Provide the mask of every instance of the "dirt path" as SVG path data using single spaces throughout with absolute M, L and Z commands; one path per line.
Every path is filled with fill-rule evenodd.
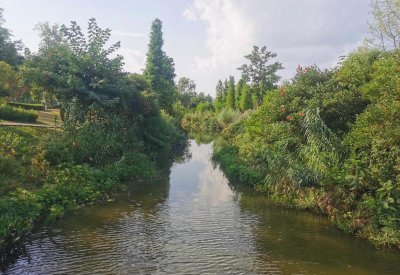
M 55 128 L 57 127 L 53 125 L 39 124 L 23 123 L 13 122 L 0 122 L 0 126 L 16 126 L 31 127 L 48 128 Z

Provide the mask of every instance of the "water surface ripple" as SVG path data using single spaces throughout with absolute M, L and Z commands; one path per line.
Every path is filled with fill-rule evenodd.
M 219 168 L 213 166 L 210 160 L 212 145 L 198 145 L 192 141 L 190 150 L 193 157 L 184 163 L 176 163 L 172 169 L 170 178 L 157 182 L 133 186 L 129 193 L 122 194 L 113 202 L 87 207 L 78 211 L 64 220 L 48 228 L 41 228 L 25 243 L 26 253 L 1 268 L 4 274 L 400 274 L 400 252 L 391 250 L 377 250 L 366 242 L 344 234 L 331 227 L 325 218 L 301 211 L 280 209 L 269 205 L 264 196 L 244 191 L 234 191 Z

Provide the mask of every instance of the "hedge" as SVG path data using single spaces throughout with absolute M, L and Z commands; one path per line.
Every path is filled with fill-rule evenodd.
M 6 104 L 13 107 L 17 107 L 22 108 L 28 110 L 34 110 L 43 111 L 45 110 L 45 106 L 42 104 L 31 104 L 27 103 L 13 102 L 9 102 Z
M 32 123 L 37 121 L 38 115 L 36 111 L 31 110 L 27 110 L 20 108 L 13 107 L 5 105 L 1 106 L 0 107 L 0 119 L 13 121 L 22 122 L 27 122 Z

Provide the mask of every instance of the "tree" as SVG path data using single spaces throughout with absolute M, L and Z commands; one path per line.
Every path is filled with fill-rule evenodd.
M 120 46 L 119 42 L 115 43 L 109 47 L 106 47 L 111 35 L 111 29 L 100 29 L 95 19 L 90 19 L 88 26 L 88 34 L 86 38 L 76 22 L 71 22 L 70 28 L 64 25 L 60 28 L 56 26 L 51 27 L 47 24 L 40 25 L 42 41 L 38 53 L 29 57 L 27 61 L 28 71 L 34 84 L 55 95 L 61 106 L 62 114 L 69 109 L 71 102 L 78 104 L 80 114 L 74 118 L 78 121 L 83 121 L 88 110 L 93 106 L 98 106 L 109 110 L 122 111 L 121 105 L 116 109 L 116 103 L 121 103 L 121 98 L 128 97 L 129 81 L 122 69 L 123 64 L 121 55 L 111 56 Z
M 223 96 L 224 100 L 226 98 L 229 84 L 228 79 L 225 79 L 224 81 L 223 88 L 224 86 L 223 91 Z
M 240 108 L 241 111 L 245 111 L 251 109 L 252 107 L 252 97 L 250 91 L 250 87 L 246 84 L 243 85 L 243 86 L 241 95 L 239 104 Z
M 183 78 L 180 78 L 177 85 L 176 84 L 177 97 L 181 102 L 185 108 L 190 108 L 191 99 L 197 96 L 196 89 L 196 85 L 194 81 L 186 77 L 181 77 Z
M 3 61 L 0 61 L 0 97 L 3 97 L 10 96 L 12 92 L 12 89 L 15 83 L 16 77 L 16 75 L 13 69 L 10 65 Z
M 374 21 L 370 25 L 370 33 L 372 37 L 366 40 L 368 43 L 372 45 L 380 48 L 384 50 L 396 49 L 400 47 L 400 0 L 373 0 L 371 4 L 372 9 L 372 13 Z
M 254 88 L 258 99 L 258 103 L 260 103 L 264 95 L 267 90 L 271 90 L 276 88 L 276 83 L 279 81 L 280 77 L 276 74 L 278 70 L 283 69 L 281 62 L 275 62 L 269 65 L 269 61 L 278 55 L 267 50 L 266 46 L 263 46 L 261 49 L 254 45 L 251 53 L 244 57 L 249 60 L 250 64 L 245 64 L 238 68 L 242 73 L 242 78 L 251 83 L 252 88 Z
M 241 78 L 236 86 L 235 93 L 235 105 L 236 109 L 240 109 L 240 102 L 241 96 L 243 92 L 244 86 L 246 84 L 244 79 L 242 78 Z
M 146 62 L 146 66 L 144 71 L 144 75 L 149 83 L 151 91 L 157 94 L 160 107 L 168 111 L 172 111 L 172 107 L 174 100 L 174 82 L 175 72 L 173 59 L 167 56 L 163 49 L 162 49 L 164 41 L 163 42 L 162 24 L 161 20 L 157 19 L 152 22 L 150 37 L 150 41 L 148 45 L 148 49 Z
M 34 30 L 38 31 L 41 39 L 41 41 L 39 45 L 39 52 L 43 53 L 44 52 L 51 51 L 55 49 L 58 49 L 63 46 L 63 47 L 67 47 L 68 43 L 67 39 L 65 35 L 58 24 L 51 25 L 47 22 L 43 23 L 39 23 L 35 26 Z M 49 55 L 52 52 L 48 52 Z
M 226 103 L 227 108 L 234 109 L 236 108 L 235 99 L 235 84 L 234 77 L 232 76 L 230 76 L 229 79 L 227 92 Z
M 225 91 L 224 85 L 221 80 L 218 80 L 216 87 L 216 100 L 218 100 L 222 101 L 224 96 L 224 89 Z
M 195 96 L 191 98 L 190 103 L 190 108 L 195 108 L 201 103 L 211 104 L 212 102 L 212 97 L 209 95 L 205 95 L 204 92 L 197 93 L 195 93 Z
M 12 41 L 11 38 L 12 36 L 10 30 L 7 29 L 2 26 L 5 21 L 3 17 L 3 9 L 0 8 L 0 61 L 4 61 L 14 67 L 18 66 L 19 65 L 23 62 L 23 57 L 18 53 L 22 50 L 23 46 L 21 41 L 20 40 L 16 41 Z
M 218 80 L 216 87 L 216 95 L 215 99 L 214 104 L 215 109 L 218 110 L 222 109 L 224 105 L 224 94 L 225 90 L 223 82 L 220 80 Z
M 134 73 L 128 75 L 128 77 L 131 82 L 131 85 L 135 91 L 139 93 L 143 92 L 148 89 L 148 84 L 144 76 L 140 74 Z
M 23 94 L 30 94 L 32 99 L 37 103 L 44 102 L 47 108 L 48 99 L 56 97 L 58 102 L 62 103 L 70 99 L 62 97 L 59 91 L 61 76 L 58 72 L 59 68 L 67 68 L 69 63 L 68 58 L 71 54 L 66 37 L 64 35 L 61 30 L 59 24 L 51 25 L 48 23 L 40 23 L 35 26 L 35 30 L 39 31 L 39 35 L 41 39 L 38 53 L 32 54 L 27 50 L 25 61 L 18 69 L 20 85 L 17 97 L 19 97 Z M 61 105 L 61 112 L 63 115 L 63 108 Z

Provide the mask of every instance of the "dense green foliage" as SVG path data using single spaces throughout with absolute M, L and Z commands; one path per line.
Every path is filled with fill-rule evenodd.
M 172 58 L 168 57 L 162 48 L 164 43 L 162 33 L 162 23 L 160 19 L 155 19 L 151 27 L 150 40 L 148 47 L 146 66 L 144 71 L 144 75 L 149 84 L 151 91 L 157 95 L 158 103 L 160 107 L 170 112 L 172 111 L 172 107 L 174 100 L 174 78 L 175 76 L 174 63 Z
M 236 85 L 233 77 L 231 76 L 223 82 L 219 80 L 216 87 L 216 97 L 212 107 L 217 110 L 228 109 L 245 111 L 251 109 L 260 105 L 266 93 L 276 88 L 280 78 L 276 73 L 283 68 L 280 62 L 269 63 L 274 58 L 278 55 L 267 50 L 265 46 L 261 48 L 254 46 L 252 52 L 244 57 L 249 60 L 249 64 L 244 64 L 238 68 L 242 74 L 240 79 Z
M 267 50 L 266 45 L 260 48 L 254 45 L 252 52 L 244 57 L 249 60 L 250 64 L 245 64 L 238 68 L 242 73 L 242 78 L 251 83 L 251 87 L 253 88 L 255 97 L 256 97 L 258 102 L 260 102 L 266 91 L 276 88 L 276 84 L 280 78 L 277 74 L 277 71 L 283 69 L 281 62 L 276 62 L 269 64 L 270 59 L 274 58 L 278 55 Z
M 347 57 L 338 67 L 331 70 L 321 70 L 315 66 L 303 68 L 299 67 L 293 79 L 266 93 L 260 107 L 250 112 L 233 114 L 223 109 L 217 112 L 191 113 L 184 117 L 183 126 L 190 131 L 198 130 L 217 135 L 214 156 L 230 178 L 241 181 L 269 194 L 273 200 L 291 206 L 310 209 L 324 213 L 341 228 L 367 238 L 376 243 L 400 247 L 400 143 L 400 125 L 397 118 L 400 110 L 399 92 L 400 80 L 398 71 L 400 66 L 399 51 L 383 52 L 376 50 L 360 49 Z
M 3 27 L 3 25 L 5 21 L 3 17 L 3 9 L 0 8 L 0 61 L 3 61 L 10 65 L 14 67 L 22 63 L 23 59 L 19 52 L 22 50 L 22 45 L 21 41 L 12 41 L 11 37 L 13 37 L 9 29 Z
M 233 77 L 231 76 L 229 79 L 227 90 L 226 103 L 226 107 L 230 109 L 234 109 L 236 108 L 236 104 L 235 87 L 235 82 Z
M 42 41 L 38 52 L 29 55 L 20 69 L 25 85 L 44 97 L 51 98 L 60 106 L 62 127 L 52 131 L 2 127 L 0 131 L 0 171 L 2 175 L 0 182 L 0 252 L 2 256 L 14 249 L 16 243 L 38 223 L 57 220 L 67 212 L 107 196 L 111 193 L 124 187 L 125 183 L 147 180 L 167 174 L 172 164 L 174 152 L 186 146 L 186 138 L 180 129 L 180 120 L 171 115 L 175 90 L 172 60 L 163 55 L 163 62 L 168 63 L 169 74 L 167 83 L 160 81 L 170 89 L 166 95 L 163 87 L 148 72 L 143 75 L 125 73 L 122 68 L 123 62 L 121 55 L 113 55 L 119 47 L 119 42 L 107 47 L 111 34 L 110 29 L 102 30 L 95 20 L 91 18 L 88 25 L 87 37 L 83 34 L 81 28 L 73 21 L 69 27 L 44 24 L 40 25 Z M 11 103 L 0 107 L 0 118 L 21 121 L 22 115 L 38 118 L 34 110 L 27 110 L 10 106 L 20 106 L 26 108 L 43 108 L 43 105 Z M 161 72 L 155 71 L 153 76 L 157 78 Z M 173 93 L 171 98 L 164 98 L 169 92 Z M 149 56 L 153 55 L 151 46 Z M 160 111 L 159 105 L 165 109 Z
M 249 62 L 240 67 L 241 77 L 236 83 L 233 77 L 217 82 L 215 100 L 202 92 L 197 92 L 194 81 L 183 76 L 175 86 L 174 61 L 163 50 L 162 22 L 157 18 L 152 24 L 144 74 L 128 74 L 123 69 L 123 58 L 116 53 L 121 43 L 110 43 L 111 30 L 100 28 L 95 19 L 90 19 L 86 35 L 75 21 L 68 26 L 51 26 L 47 23 L 38 26 L 42 40 L 38 52 L 20 56 L 22 44 L 18 41 L 12 41 L 10 31 L 2 27 L 3 20 L 0 9 L 0 119 L 35 123 L 37 116 L 36 111 L 50 105 L 60 107 L 62 127 L 53 131 L 25 128 L 0 127 L 0 253 L 9 252 L 19 240 L 40 222 L 57 220 L 69 211 L 106 197 L 129 181 L 148 180 L 170 171 L 173 149 L 184 147 L 186 139 L 180 127 L 192 132 L 204 132 L 210 135 L 216 135 L 214 156 L 230 178 L 247 184 L 270 195 L 273 200 L 283 204 L 325 213 L 341 228 L 367 238 L 376 243 L 400 247 L 400 123 L 397 118 L 400 114 L 400 53 L 396 49 L 388 52 L 370 49 L 360 49 L 351 54 L 334 69 L 322 70 L 315 66 L 299 67 L 294 77 L 278 86 L 278 72 L 283 68 L 281 62 L 270 62 L 278 55 L 257 46 L 245 57 Z M 393 49 L 398 47 L 397 32 L 392 38 L 386 30 L 397 22 L 398 7 L 393 7 L 391 22 L 385 21 L 392 1 L 375 1 L 374 16 L 378 22 L 374 29 L 385 36 L 383 42 L 394 41 Z M 26 102 L 5 104 L 6 101 Z
M 25 103 L 17 102 L 9 102 L 6 104 L 13 107 L 17 107 L 28 110 L 36 110 L 43 111 L 45 110 L 45 106 L 42 104 Z
M 176 93 L 175 97 L 177 102 L 179 102 L 186 109 L 195 109 L 200 104 L 206 104 L 206 106 L 212 103 L 212 96 L 206 95 L 202 92 L 198 93 L 196 90 L 196 85 L 194 81 L 186 77 L 183 77 L 178 80 L 176 87 Z
M 32 179 L 32 182 L 39 182 L 41 177 L 43 176 L 41 172 L 42 171 L 39 159 L 41 158 L 41 153 L 37 152 L 35 149 L 43 135 L 47 133 L 47 129 L 22 127 L 4 127 L 0 127 L 0 172 L 2 176 L 0 179 L 0 196 L 6 195 L 9 191 L 15 191 L 16 187 L 32 188 L 37 187 L 33 184 L 29 183 Z M 37 159 L 33 161 L 35 155 Z
M 17 107 L 13 107 L 6 105 L 0 105 L 0 120 L 8 120 L 12 121 L 23 122 L 32 123 L 36 121 L 38 117 L 38 115 L 35 111 L 31 110 L 27 110 L 22 108 Z
M 3 97 L 10 96 L 12 92 L 15 80 L 15 72 L 11 65 L 3 61 L 0 61 L 0 98 Z

